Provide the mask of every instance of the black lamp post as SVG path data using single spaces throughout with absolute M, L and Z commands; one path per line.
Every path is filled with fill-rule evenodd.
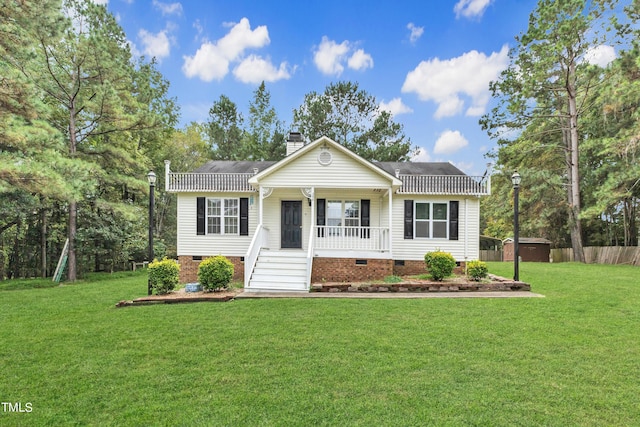
M 515 171 L 511 177 L 514 191 L 514 280 L 519 282 L 519 188 L 521 180 L 521 177 L 517 171 Z
M 147 175 L 150 190 L 149 211 L 149 237 L 148 262 L 151 263 L 154 257 L 153 241 L 154 221 L 154 202 L 155 204 L 154 196 L 155 198 L 154 192 L 156 181 L 156 176 L 154 172 L 150 171 Z M 151 279 L 149 277 L 148 284 L 148 295 L 151 295 L 152 293 Z

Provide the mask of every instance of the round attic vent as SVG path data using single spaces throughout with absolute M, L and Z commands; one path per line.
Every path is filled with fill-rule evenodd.
M 332 163 L 332 155 L 328 150 L 324 149 L 319 153 L 318 157 L 318 161 L 321 165 L 326 166 Z

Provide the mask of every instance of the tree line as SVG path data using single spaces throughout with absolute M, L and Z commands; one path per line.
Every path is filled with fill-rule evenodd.
M 9 277 L 51 276 L 67 238 L 70 246 L 67 276 L 72 281 L 89 272 L 127 268 L 130 261 L 143 261 L 147 256 L 148 170 L 163 171 L 165 159 L 171 159 L 174 170 L 191 171 L 208 160 L 278 160 L 284 157 L 287 131 L 298 130 L 310 141 L 324 134 L 371 161 L 408 161 L 416 152 L 401 125 L 355 82 L 332 82 L 324 91 L 307 93 L 301 106 L 293 110 L 289 126 L 279 118 L 264 82 L 255 90 L 245 119 L 237 105 L 224 94 L 212 103 L 207 120 L 178 128 L 180 113 L 177 100 L 169 95 L 170 82 L 161 74 L 154 59 L 132 57 L 125 34 L 107 8 L 87 0 L 0 0 L 0 280 Z M 530 17 L 529 26 L 510 51 L 511 64 L 490 87 L 496 105 L 479 123 L 497 142 L 497 149 L 487 155 L 495 164 L 492 196 L 482 200 L 482 232 L 496 237 L 510 237 L 512 212 L 510 174 L 517 169 L 523 177 L 521 188 L 521 235 L 546 237 L 559 247 L 572 245 L 578 260 L 584 245 L 637 245 L 640 192 L 639 144 L 640 140 L 640 34 L 636 25 L 640 12 L 639 2 L 621 4 L 613 0 L 540 0 Z M 175 256 L 176 212 L 175 196 L 164 192 L 163 173 L 158 173 L 155 219 L 155 256 Z M 588 59 L 601 46 L 615 46 L 617 58 L 602 68 Z
M 548 238 L 557 247 L 572 247 L 575 260 L 584 261 L 583 246 L 638 245 L 638 223 L 640 196 L 640 34 L 637 25 L 640 9 L 638 1 L 628 4 L 610 0 L 541 0 L 530 16 L 528 29 L 516 38 L 517 45 L 510 51 L 510 65 L 490 87 L 497 106 L 479 122 L 497 142 L 497 149 L 488 155 L 496 167 L 493 183 L 493 195 L 482 202 L 484 234 L 503 238 L 512 236 L 512 187 L 510 176 L 516 170 L 523 176 L 520 191 L 521 235 Z M 593 64 L 596 53 L 616 48 L 616 59 L 604 67 Z
M 130 261 L 141 261 L 147 258 L 147 212 L 149 186 L 145 177 L 149 170 L 163 171 L 165 159 L 171 159 L 174 169 L 189 172 L 209 160 L 279 160 L 285 156 L 286 124 L 278 118 L 264 83 L 255 90 L 246 124 L 235 103 L 223 95 L 212 104 L 207 122 L 191 123 L 179 130 L 179 108 L 176 99 L 169 96 L 169 83 L 160 72 L 154 59 L 133 58 L 124 32 L 107 8 L 87 0 L 0 0 L 0 278 L 51 276 L 67 238 L 69 243 L 67 278 L 72 281 L 90 272 L 128 268 Z M 292 125 L 311 140 L 326 134 L 372 160 L 407 160 L 414 151 L 400 124 L 394 122 L 388 112 L 380 111 L 377 102 L 354 82 L 340 82 L 329 85 L 324 93 L 308 93 L 302 106 L 295 111 Z M 158 173 L 155 219 L 155 256 L 175 255 L 176 209 L 174 196 L 164 192 L 163 174 Z

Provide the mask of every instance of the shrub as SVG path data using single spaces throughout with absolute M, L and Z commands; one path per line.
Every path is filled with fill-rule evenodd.
M 436 281 L 441 281 L 446 277 L 451 275 L 456 265 L 455 258 L 449 253 L 437 250 L 439 251 L 430 252 L 424 255 L 426 267 L 430 274 L 432 279 Z
M 404 281 L 405 280 L 401 277 L 394 275 L 390 275 L 392 276 L 387 276 L 383 279 L 384 283 L 392 284 L 395 283 L 400 283 Z
M 219 255 L 207 259 L 201 262 L 198 269 L 198 280 L 205 290 L 211 291 L 226 288 L 232 280 L 234 272 L 234 266 L 226 257 Z
M 467 263 L 467 274 L 475 281 L 479 281 L 484 278 L 488 276 L 488 267 L 486 263 L 478 260 L 474 260 Z
M 152 289 L 159 295 L 166 294 L 174 289 L 178 284 L 180 267 L 176 260 L 165 258 L 164 257 L 161 261 L 155 260 L 149 264 L 148 268 L 149 280 L 150 280 Z

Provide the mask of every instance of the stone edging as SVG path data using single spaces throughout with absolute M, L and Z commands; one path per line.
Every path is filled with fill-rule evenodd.
M 343 292 L 366 293 L 389 292 L 488 292 L 531 291 L 530 284 L 493 275 L 489 275 L 489 282 L 460 281 L 446 281 L 441 282 L 429 281 L 409 281 L 391 284 L 387 283 L 378 284 L 364 283 L 317 283 L 311 285 L 311 292 Z

